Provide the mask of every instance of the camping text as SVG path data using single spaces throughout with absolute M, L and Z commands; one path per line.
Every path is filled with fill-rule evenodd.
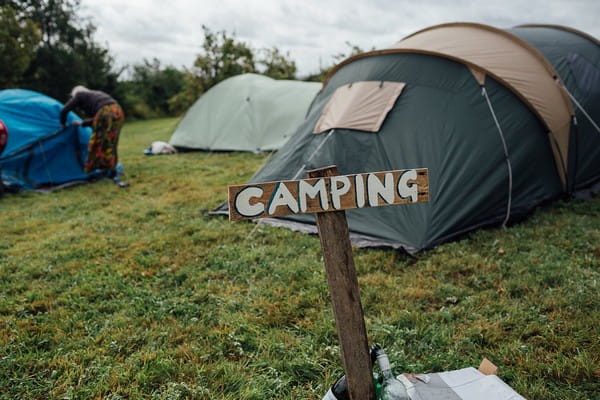
M 399 170 L 298 180 L 283 181 L 229 186 L 229 209 L 230 221 L 238 220 L 271 217 L 293 214 L 302 214 L 391 205 L 424 202 L 429 200 L 428 170 L 424 168 L 416 169 Z

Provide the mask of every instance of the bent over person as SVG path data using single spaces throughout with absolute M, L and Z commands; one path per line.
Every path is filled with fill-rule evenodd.
M 65 127 L 68 112 L 76 108 L 82 109 L 88 118 L 81 123 L 75 123 L 76 125 L 91 126 L 93 130 L 88 146 L 88 153 L 83 170 L 87 173 L 97 170 L 107 173 L 111 177 L 115 177 L 118 160 L 117 148 L 120 132 L 125 120 L 123 111 L 117 102 L 109 95 L 101 91 L 91 90 L 83 86 L 75 86 L 71 92 L 71 98 L 63 107 L 60 114 L 61 125 Z

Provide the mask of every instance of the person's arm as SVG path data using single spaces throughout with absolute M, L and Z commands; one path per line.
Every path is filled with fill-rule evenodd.
M 64 105 L 60 113 L 60 122 L 63 127 L 65 126 L 68 113 L 76 107 L 78 103 L 77 96 L 74 96 Z
M 92 126 L 93 122 L 93 118 L 88 118 L 90 119 L 86 119 L 82 120 L 80 125 L 83 126 Z

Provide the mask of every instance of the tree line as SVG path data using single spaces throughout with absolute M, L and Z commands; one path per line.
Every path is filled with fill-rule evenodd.
M 38 91 L 63 102 L 68 100 L 70 89 L 77 84 L 108 92 L 120 102 L 129 118 L 143 118 L 178 115 L 185 111 L 199 96 L 223 80 L 242 73 L 259 73 L 277 79 L 297 79 L 297 66 L 288 53 L 283 53 L 276 47 L 256 50 L 225 31 L 213 31 L 204 25 L 200 51 L 191 67 L 182 69 L 162 65 L 158 59 L 144 60 L 132 66 L 116 68 L 113 57 L 108 49 L 94 41 L 93 35 L 96 28 L 91 20 L 80 16 L 80 0 L 0 0 L 0 85 L 0 89 L 11 88 L 20 88 Z M 315 81 L 321 81 L 333 65 L 303 79 Z M 352 54 L 360 53 L 361 49 L 348 43 Z M 334 56 L 335 61 L 345 58 L 347 54 L 341 53 Z

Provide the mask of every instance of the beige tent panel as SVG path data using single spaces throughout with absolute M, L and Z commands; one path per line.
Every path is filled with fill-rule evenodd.
M 507 32 L 486 25 L 470 23 L 451 23 L 434 26 L 410 35 L 394 45 L 393 48 L 437 53 L 453 57 L 475 65 L 500 77 L 526 99 L 526 103 L 536 111 L 549 130 L 552 136 L 551 140 L 557 165 L 563 184 L 566 182 L 566 163 L 568 151 L 570 122 L 573 111 L 568 95 L 556 81 L 558 74 L 541 53 L 521 39 Z
M 486 69 L 471 63 L 470 62 L 447 54 L 419 49 L 385 49 L 383 50 L 375 50 L 355 55 L 346 59 L 334 66 L 325 78 L 323 82 L 323 86 L 326 86 L 331 77 L 340 69 L 344 66 L 356 60 L 381 55 L 403 53 L 416 53 L 429 55 L 446 58 L 466 65 L 479 84 L 484 84 L 485 80 L 485 76 L 490 76 L 513 92 L 522 101 L 529 106 L 533 113 L 543 122 L 545 121 L 535 108 L 532 107 L 524 96 L 501 77 Z
M 336 128 L 356 129 L 368 132 L 378 132 L 386 116 L 393 106 L 406 83 L 382 81 L 360 81 L 337 88 L 325 107 L 323 112 L 316 124 L 313 133 L 321 133 Z
M 514 27 L 517 28 L 548 28 L 560 30 L 572 33 L 584 38 L 600 46 L 600 41 L 596 38 L 590 35 L 585 32 L 569 27 L 561 25 L 547 24 L 523 24 Z
M 394 49 L 375 50 L 368 52 L 358 54 L 346 59 L 332 68 L 326 77 L 323 82 L 323 86 L 326 86 L 331 77 L 340 69 L 346 65 L 359 59 L 388 54 L 407 53 L 414 53 L 425 54 L 449 59 L 466 65 L 469 69 L 479 84 L 483 84 L 485 80 L 485 76 L 489 76 L 496 80 L 514 93 L 523 103 L 528 105 L 531 110 L 539 119 L 550 130 L 544 119 L 537 109 L 533 107 L 525 96 L 501 77 L 490 71 L 474 64 L 466 60 L 450 55 L 433 51 L 418 49 L 408 49 L 398 48 Z M 559 150 L 554 134 L 550 131 L 550 140 L 557 166 L 563 185 L 566 186 L 566 173 L 565 175 L 566 162 Z

